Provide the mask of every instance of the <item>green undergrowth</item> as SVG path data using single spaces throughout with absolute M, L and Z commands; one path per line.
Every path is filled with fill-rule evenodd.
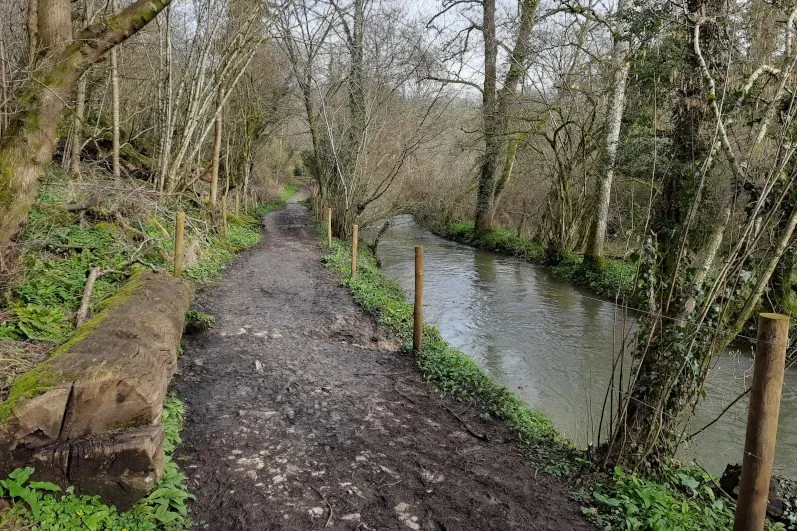
M 184 417 L 184 406 L 177 398 L 169 397 L 164 404 L 163 415 L 165 460 L 163 477 L 156 488 L 127 512 L 120 512 L 114 507 L 103 504 L 97 496 L 77 495 L 71 487 L 63 491 L 53 483 L 30 481 L 34 468 L 17 469 L 5 479 L 0 481 L 0 496 L 8 499 L 14 503 L 10 509 L 0 513 L 0 529 L 28 529 L 46 531 L 73 530 L 106 531 L 176 531 L 189 529 L 191 523 L 187 517 L 187 504 L 193 497 L 187 490 L 185 478 L 170 455 L 180 443 L 180 433 Z
M 127 279 L 136 267 L 172 269 L 175 212 L 182 209 L 187 215 L 186 245 L 192 260 L 184 270 L 184 278 L 199 282 L 214 280 L 238 252 L 256 245 L 260 242 L 260 218 L 266 213 L 280 208 L 295 193 L 296 187 L 287 188 L 279 200 L 254 206 L 247 214 L 229 216 L 227 233 L 223 235 L 218 218 L 214 221 L 207 208 L 188 202 L 126 204 L 124 198 L 99 204 L 82 213 L 67 211 L 67 206 L 86 199 L 59 182 L 45 187 L 29 215 L 27 228 L 20 242 L 24 249 L 19 259 L 21 271 L 13 285 L 3 293 L 0 302 L 0 339 L 63 343 L 74 332 L 74 317 L 81 301 L 88 271 L 98 267 L 105 273 L 96 281 L 91 298 L 92 307 L 113 294 Z
M 634 280 L 636 273 L 636 266 L 635 262 L 608 258 L 596 267 L 590 268 L 583 267 L 583 255 L 575 254 L 566 257 L 551 268 L 554 274 L 576 285 L 584 287 L 604 297 L 628 297 L 634 292 Z M 431 230 L 442 237 L 480 249 L 501 254 L 513 256 L 541 266 L 550 266 L 543 246 L 530 238 L 518 236 L 516 232 L 505 228 L 498 228 L 482 233 L 476 232 L 473 222 L 459 221 L 450 223 L 447 227 L 431 227 Z
M 177 211 L 186 212 L 186 267 L 182 277 L 201 283 L 215 281 L 236 253 L 257 245 L 261 239 L 261 217 L 267 213 L 282 208 L 298 189 L 296 185 L 287 187 L 279 199 L 253 206 L 247 213 L 229 216 L 226 235 L 218 215 L 213 215 L 209 207 L 189 200 L 165 202 L 134 184 L 114 183 L 100 179 L 87 184 L 101 188 L 112 183 L 114 187 L 90 208 L 76 209 L 67 207 L 89 201 L 94 193 L 90 187 L 78 187 L 62 177 L 44 185 L 36 203 L 29 215 L 26 229 L 19 241 L 21 249 L 18 276 L 0 295 L 0 341 L 33 342 L 48 346 L 52 357 L 91 326 L 91 320 L 76 331 L 74 324 L 89 269 L 98 268 L 105 273 L 95 283 L 90 302 L 92 313 L 100 312 L 104 302 L 120 290 L 135 271 L 143 269 L 173 269 L 174 221 Z M 132 510 L 125 513 L 104 505 L 96 497 L 77 496 L 71 491 L 55 491 L 53 485 L 28 481 L 32 470 L 19 470 L 0 482 L 0 497 L 10 498 L 15 505 L 0 516 L 0 530 L 12 522 L 18 527 L 36 529 L 100 529 L 117 530 L 184 529 L 188 527 L 185 508 L 189 497 L 177 466 L 167 455 L 164 478 L 158 486 Z M 0 402 L 0 421 L 9 414 L 16 399 L 33 395 L 50 385 L 45 363 L 17 376 L 0 365 L 0 381 L 11 380 L 7 399 Z M 169 399 L 164 406 L 165 448 L 168 455 L 179 443 L 179 430 L 182 420 L 182 405 L 175 399 Z M 197 314 L 196 318 L 208 326 L 210 316 Z
M 573 497 L 585 503 L 583 511 L 588 518 L 603 529 L 610 530 L 618 529 L 668 531 L 724 531 L 733 527 L 735 502 L 727 498 L 716 486 L 716 478 L 695 467 L 668 469 L 659 472 L 655 479 L 633 474 L 616 467 L 611 475 L 594 485 L 590 493 L 583 489 Z M 786 530 L 784 524 L 767 522 L 766 530 Z
M 473 359 L 447 343 L 436 328 L 425 326 L 423 349 L 415 356 L 423 376 L 443 393 L 463 402 L 471 402 L 481 408 L 483 418 L 502 421 L 516 437 L 521 447 L 549 473 L 561 475 L 581 475 L 582 486 L 572 496 L 583 505 L 584 515 L 603 529 L 652 530 L 692 530 L 710 531 L 727 529 L 733 518 L 733 504 L 717 495 L 713 489 L 716 479 L 696 469 L 682 469 L 670 471 L 655 479 L 629 474 L 618 468 L 611 474 L 595 474 L 589 471 L 583 452 L 577 450 L 555 430 L 551 422 L 543 413 L 529 407 L 510 391 L 492 381 L 479 367 Z M 401 287 L 378 268 L 372 254 L 363 246 L 359 247 L 358 272 L 354 280 L 350 276 L 350 243 L 334 239 L 332 248 L 324 258 L 325 265 L 336 273 L 341 283 L 350 290 L 355 300 L 382 324 L 391 327 L 405 343 L 404 352 L 411 352 L 412 322 L 412 307 Z M 319 243 L 326 248 L 326 229 L 319 227 Z
M 463 402 L 473 403 L 481 409 L 481 415 L 485 420 L 496 419 L 505 423 L 523 447 L 547 472 L 562 475 L 571 474 L 583 464 L 583 454 L 575 450 L 568 441 L 555 430 L 550 420 L 539 411 L 529 407 L 514 394 L 488 377 L 471 357 L 454 348 L 443 339 L 435 327 L 424 326 L 423 348 L 415 357 L 424 377 L 431 382 L 443 393 Z M 348 287 L 357 302 L 383 325 L 391 327 L 405 343 L 405 352 L 411 351 L 412 324 L 412 309 L 402 289 L 379 269 L 371 252 L 360 246 L 357 277 L 350 278 L 350 250 L 347 242 L 334 240 L 332 249 L 324 259 L 326 265 L 338 274 L 341 283 Z M 319 232 L 319 239 L 323 241 L 326 237 Z

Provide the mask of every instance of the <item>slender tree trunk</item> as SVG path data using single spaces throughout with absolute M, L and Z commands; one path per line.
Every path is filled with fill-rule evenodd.
M 482 108 L 485 149 L 480 169 L 479 181 L 477 191 L 475 225 L 476 230 L 480 232 L 491 230 L 493 226 L 493 207 L 496 178 L 497 161 L 500 154 L 499 132 L 497 110 L 497 63 L 498 45 L 496 37 L 495 10 L 495 0 L 483 0 L 483 14 L 482 29 L 484 44 L 485 75 L 484 79 Z
M 625 28 L 618 28 L 616 32 L 612 60 L 612 92 L 608 112 L 608 124 L 603 157 L 603 172 L 598 181 L 598 190 L 595 216 L 593 220 L 585 254 L 585 264 L 593 266 L 599 266 L 603 254 L 616 161 L 618 147 L 625 104 L 626 87 L 630 64 L 628 60 L 630 45 Z M 626 0 L 622 0 L 618 3 L 617 14 L 623 16 Z
M 85 117 L 85 107 L 87 91 L 87 77 L 88 73 L 84 73 L 80 78 L 78 84 L 73 121 L 73 134 L 71 143 L 70 166 L 70 172 L 74 175 L 80 175 L 80 170 L 81 155 L 83 144 L 83 128 Z
M 5 255 L 5 248 L 18 231 L 35 199 L 39 186 L 39 179 L 45 167 L 50 163 L 56 141 L 57 128 L 62 119 L 66 100 L 70 99 L 80 77 L 90 65 L 96 62 L 114 46 L 134 34 L 149 23 L 171 0 L 137 0 L 113 18 L 111 24 L 106 20 L 90 25 L 72 41 L 71 0 L 40 0 L 37 29 L 42 53 L 31 76 L 20 88 L 20 100 L 24 102 L 23 109 L 13 117 L 6 134 L 0 140 L 0 256 Z
M 36 60 L 38 45 L 38 0 L 28 0 L 27 17 L 28 50 L 28 63 L 30 68 L 32 68 Z
M 492 229 L 496 203 L 510 176 L 514 162 L 515 140 L 508 141 L 506 136 L 511 106 L 514 104 L 519 85 L 525 75 L 530 50 L 529 41 L 539 0 L 521 0 L 520 5 L 520 21 L 515 43 L 509 57 L 509 67 L 501 89 L 497 90 L 497 71 L 498 41 L 496 35 L 495 10 L 495 0 L 484 0 L 483 5 L 482 33 L 484 40 L 485 72 L 482 109 L 485 149 L 480 168 L 477 192 L 475 223 L 476 230 L 482 232 Z M 501 153 L 508 155 L 501 178 L 497 175 Z
M 6 131 L 8 124 L 8 114 L 7 110 L 8 94 L 7 59 L 4 36 L 0 36 L 0 139 Z
M 212 156 L 211 181 L 210 201 L 212 205 L 216 206 L 218 197 L 219 172 L 222 141 L 222 115 L 220 111 L 216 116 L 214 127 L 214 140 Z
M 166 16 L 160 29 L 159 39 L 161 46 L 159 90 L 160 98 L 160 114 L 159 118 L 161 135 L 159 154 L 159 162 L 156 188 L 163 192 L 170 170 L 172 140 L 174 132 L 173 108 L 172 71 L 172 49 L 170 25 L 170 6 L 165 9 Z
M 112 167 L 114 178 L 121 178 L 120 155 L 120 94 L 118 64 L 118 49 L 115 47 L 110 50 L 110 69 L 112 93 Z M 116 0 L 111 0 L 111 14 L 115 14 L 117 10 L 117 4 Z

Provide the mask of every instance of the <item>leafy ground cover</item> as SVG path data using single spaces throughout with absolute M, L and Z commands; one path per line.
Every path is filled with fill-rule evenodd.
M 151 531 L 157 530 L 176 531 L 188 529 L 191 523 L 187 517 L 188 503 L 194 497 L 188 492 L 183 475 L 170 455 L 181 441 L 180 436 L 184 415 L 183 405 L 178 399 L 171 397 L 165 401 L 163 414 L 165 461 L 165 474 L 156 488 L 129 511 L 121 513 L 114 507 L 103 504 L 97 496 L 76 495 L 71 487 L 63 491 L 53 483 L 29 481 L 33 468 L 17 469 L 0 482 L 0 498 L 5 498 L 14 503 L 6 510 L 0 512 L 0 528 L 58 531 L 62 530 Z
M 583 452 L 579 451 L 555 430 L 550 420 L 541 412 L 529 407 L 510 391 L 492 381 L 470 357 L 448 344 L 434 327 L 424 326 L 424 346 L 416 356 L 417 363 L 425 378 L 436 386 L 439 391 L 465 401 L 476 400 L 482 409 L 482 416 L 505 424 L 516 437 L 520 447 L 549 473 L 572 476 L 581 486 L 573 492 L 572 497 L 582 503 L 584 516 L 603 529 L 716 531 L 728 529 L 732 524 L 735 504 L 716 488 L 717 479 L 696 468 L 672 468 L 650 477 L 627 473 L 620 468 L 607 472 L 596 471 Z M 324 258 L 325 264 L 337 274 L 341 283 L 348 287 L 356 301 L 382 324 L 393 328 L 404 341 L 406 350 L 411 349 L 412 321 L 412 307 L 401 288 L 378 268 L 375 259 L 365 246 L 359 246 L 358 271 L 356 278 L 350 278 L 350 243 L 334 239 L 332 247 Z M 531 254 L 536 252 L 532 243 L 514 242 Z M 326 233 L 319 227 L 319 244 L 326 248 Z M 771 529 L 784 529 L 778 523 Z
M 472 222 L 459 221 L 450 223 L 447 227 L 432 226 L 431 230 L 442 237 L 487 251 L 513 256 L 541 266 L 550 266 L 554 273 L 576 285 L 585 287 L 601 296 L 613 298 L 617 297 L 626 298 L 633 294 L 637 267 L 634 261 L 607 258 L 596 268 L 583 267 L 583 255 L 575 254 L 565 257 L 556 264 L 549 263 L 543 246 L 530 238 L 518 236 L 516 232 L 505 228 L 498 228 L 482 233 L 476 232 Z
M 13 279 L 4 281 L 0 303 L 0 361 L 9 361 L 0 365 L 0 405 L 15 377 L 46 358 L 48 352 L 67 341 L 75 330 L 75 315 L 80 305 L 89 268 L 100 268 L 104 273 L 96 282 L 91 298 L 92 308 L 117 292 L 135 269 L 141 267 L 171 269 L 173 260 L 175 213 L 184 210 L 187 219 L 186 236 L 187 262 L 183 277 L 202 283 L 214 281 L 237 253 L 256 245 L 261 241 L 260 220 L 264 214 L 282 207 L 296 192 L 300 185 L 287 185 L 279 198 L 253 206 L 248 212 L 229 215 L 226 235 L 219 218 L 206 205 L 185 199 L 168 203 L 148 189 L 129 182 L 112 182 L 102 179 L 79 182 L 58 179 L 43 187 L 36 205 L 31 211 L 26 229 L 19 241 L 19 266 Z M 33 469 L 19 469 L 0 482 L 0 504 L 6 499 L 13 503 L 4 510 L 0 507 L 0 529 L 13 526 L 44 530 L 115 530 L 188 529 L 186 503 L 191 498 L 183 482 L 184 477 L 169 456 L 180 441 L 179 433 L 184 413 L 182 403 L 171 397 L 164 405 L 164 417 L 166 462 L 164 478 L 152 492 L 131 510 L 123 513 L 101 503 L 97 497 L 77 495 L 70 489 L 62 493 L 56 485 L 29 481 Z M 194 320 L 201 326 L 212 326 L 213 317 L 199 312 L 189 312 L 189 321 Z

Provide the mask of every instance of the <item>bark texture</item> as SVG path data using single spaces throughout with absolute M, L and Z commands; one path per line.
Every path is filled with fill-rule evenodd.
M 48 360 L 17 378 L 6 401 L 0 404 L 0 477 L 26 463 L 39 461 L 36 471 L 37 477 L 86 488 L 85 492 L 103 495 L 108 501 L 119 502 L 116 481 L 124 482 L 131 504 L 153 486 L 151 471 L 162 469 L 162 429 L 158 426 L 168 385 L 176 369 L 177 352 L 192 291 L 190 285 L 163 272 L 145 272 L 138 274 L 116 295 L 107 302 L 103 310 L 76 331 L 75 338 L 53 353 Z M 119 463 L 118 459 L 128 463 L 127 469 Z
M 71 9 L 69 0 L 41 0 L 38 5 L 37 44 L 38 53 L 31 76 L 21 87 L 20 106 L 23 110 L 14 116 L 0 143 L 0 250 L 0 259 L 4 255 L 7 246 L 18 231 L 35 199 L 41 174 L 51 159 L 56 142 L 56 132 L 63 116 L 66 101 L 70 100 L 80 77 L 90 65 L 96 62 L 114 46 L 130 37 L 152 20 L 172 0 L 138 0 L 119 13 L 89 26 L 72 39 Z

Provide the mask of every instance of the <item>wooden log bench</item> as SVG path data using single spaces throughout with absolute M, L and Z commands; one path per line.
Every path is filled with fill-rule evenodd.
M 168 386 L 176 368 L 178 349 L 184 325 L 184 317 L 192 296 L 192 288 L 189 283 L 174 278 L 165 272 L 137 272 L 118 293 L 103 303 L 96 315 L 77 330 L 73 338 L 55 351 L 41 364 L 16 378 L 6 400 L 0 403 L 0 478 L 16 468 L 33 465 L 35 479 L 54 482 L 64 487 L 71 485 L 80 493 L 96 494 L 123 510 L 129 508 L 158 482 L 163 473 L 163 428 L 160 421 Z

